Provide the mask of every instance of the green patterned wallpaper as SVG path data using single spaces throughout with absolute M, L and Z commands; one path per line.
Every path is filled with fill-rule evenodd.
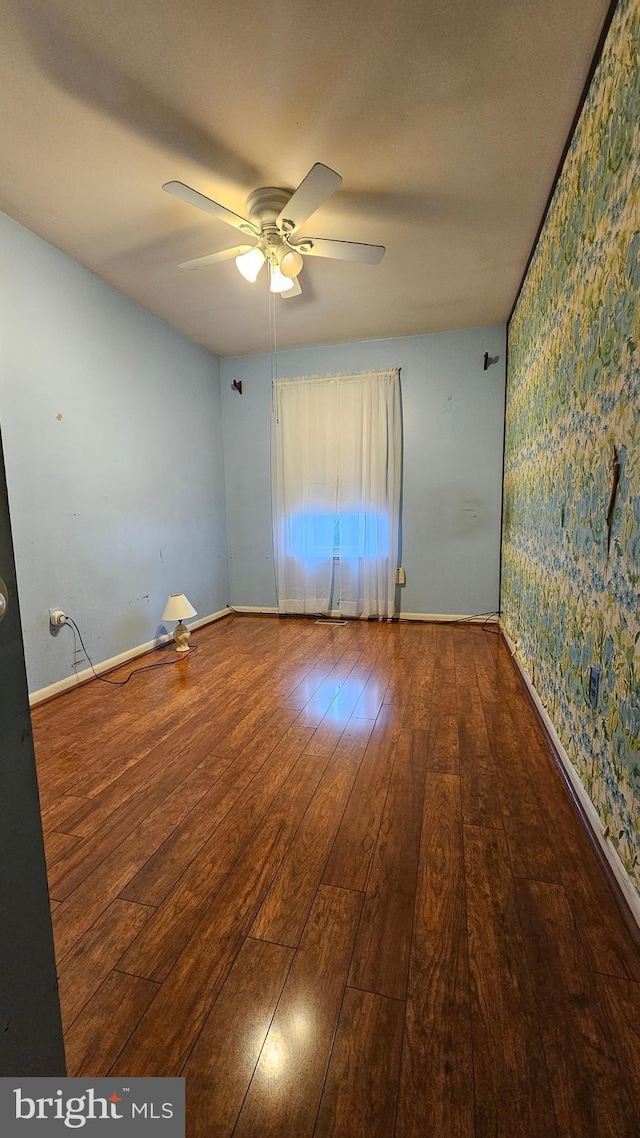
M 506 434 L 502 597 L 503 621 L 576 769 L 636 887 L 640 886 L 640 0 L 620 1 L 510 326 Z M 590 665 L 603 669 L 597 708 L 588 704 Z M 618 463 L 617 493 L 610 503 Z

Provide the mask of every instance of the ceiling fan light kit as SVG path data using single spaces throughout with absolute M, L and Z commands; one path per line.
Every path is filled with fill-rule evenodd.
M 171 181 L 162 186 L 164 190 L 227 223 L 255 241 L 254 245 L 244 244 L 181 263 L 180 268 L 195 269 L 233 258 L 241 275 L 251 283 L 255 283 L 263 265 L 269 261 L 269 290 L 286 298 L 302 293 L 298 278 L 307 255 L 372 264 L 379 263 L 385 251 L 384 247 L 346 241 L 295 236 L 302 225 L 342 184 L 342 179 L 337 173 L 321 163 L 316 163 L 294 192 L 278 187 L 261 187 L 252 192 L 247 199 L 248 219 L 244 218 L 181 182 Z

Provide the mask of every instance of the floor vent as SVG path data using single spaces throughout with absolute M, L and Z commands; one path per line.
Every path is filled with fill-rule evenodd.
M 320 625 L 345 626 L 348 622 L 345 620 L 339 620 L 327 618 L 328 619 L 318 619 L 314 621 L 315 624 Z

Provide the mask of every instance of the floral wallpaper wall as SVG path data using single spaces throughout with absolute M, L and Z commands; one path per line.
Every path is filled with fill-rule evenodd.
M 502 596 L 503 621 L 573 763 L 634 884 L 640 890 L 640 38 L 640 0 L 620 0 L 510 327 L 506 435 Z M 602 669 L 596 708 L 588 702 L 591 665 Z

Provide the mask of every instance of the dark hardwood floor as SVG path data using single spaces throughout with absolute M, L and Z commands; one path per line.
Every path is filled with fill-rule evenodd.
M 121 689 L 94 682 L 35 710 L 33 716 L 69 1075 L 186 1075 L 189 1138 L 312 1138 L 636 1138 L 640 1131 L 640 955 L 549 753 L 501 637 L 477 626 L 365 623 L 320 626 L 309 620 L 232 616 L 194 634 L 199 651 L 172 667 L 144 671 Z M 170 647 L 143 662 L 174 658 Z

